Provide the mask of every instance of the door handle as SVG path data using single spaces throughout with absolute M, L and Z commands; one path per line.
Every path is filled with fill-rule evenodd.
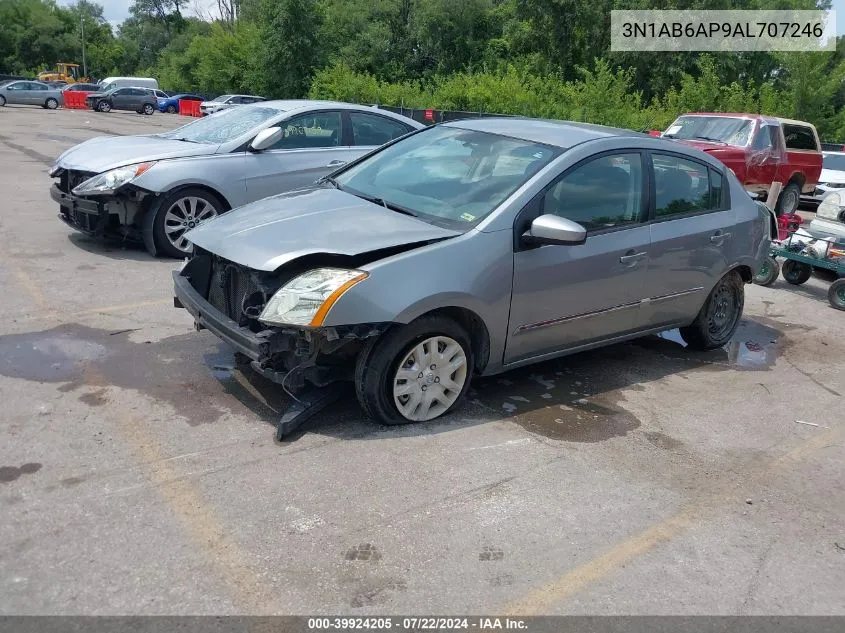
M 710 237 L 710 242 L 720 244 L 726 239 L 731 238 L 731 233 L 727 232 L 727 233 L 718 232 Z
M 339 160 L 332 160 L 325 166 L 328 167 L 338 167 L 346 164 L 347 161 Z
M 629 252 L 619 258 L 620 263 L 627 264 L 634 264 L 641 259 L 645 258 L 648 253 L 644 252 L 637 253 L 633 251 L 629 251 Z

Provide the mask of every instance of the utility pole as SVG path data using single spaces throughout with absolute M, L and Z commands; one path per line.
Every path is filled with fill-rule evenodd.
M 83 75 L 83 77 L 88 77 L 86 55 L 85 43 L 84 24 L 84 16 L 81 16 L 80 19 L 81 26 L 82 48 Z

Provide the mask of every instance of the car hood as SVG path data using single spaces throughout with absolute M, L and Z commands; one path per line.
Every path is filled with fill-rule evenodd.
M 86 95 L 86 99 L 91 98 L 100 98 L 105 96 L 109 93 L 98 92 L 94 92 Z
M 192 143 L 151 136 L 139 135 L 136 136 L 98 137 L 84 142 L 71 148 L 59 156 L 56 162 L 61 168 L 98 173 L 125 165 L 148 161 L 214 154 L 219 145 L 211 144 Z
M 822 169 L 818 182 L 823 183 L 845 183 L 845 171 L 826 169 Z
M 337 189 L 315 186 L 278 195 L 255 202 L 218 217 L 187 233 L 186 237 L 197 246 L 223 258 L 256 270 L 274 271 L 284 264 L 305 255 L 321 253 L 354 256 L 384 249 L 459 236 L 461 231 L 442 228 L 372 203 Z

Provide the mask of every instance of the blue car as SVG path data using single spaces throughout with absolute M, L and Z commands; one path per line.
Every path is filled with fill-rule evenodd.
M 175 94 L 166 99 L 158 99 L 158 108 L 161 113 L 178 113 L 179 109 L 179 100 L 200 101 L 205 101 L 204 97 L 195 94 L 186 93 L 182 94 Z

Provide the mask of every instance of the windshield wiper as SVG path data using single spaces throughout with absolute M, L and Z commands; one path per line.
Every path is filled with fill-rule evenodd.
M 721 139 L 717 138 L 699 135 L 692 136 L 692 138 L 696 139 L 704 140 L 706 141 L 727 144 L 726 142 Z
M 411 210 L 391 202 L 387 201 L 380 197 L 370 196 L 355 192 L 353 195 L 393 211 L 414 217 L 418 217 L 418 214 Z
M 199 141 L 194 140 L 183 137 L 178 138 L 172 139 L 173 140 L 192 143 L 199 143 Z

